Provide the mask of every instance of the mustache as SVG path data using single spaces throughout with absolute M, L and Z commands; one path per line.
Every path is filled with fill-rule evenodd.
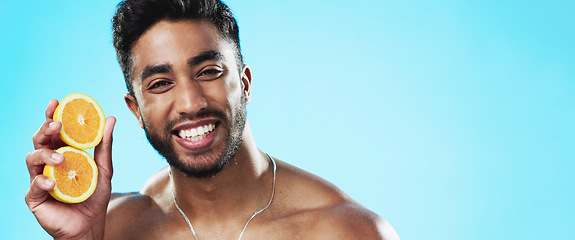
M 198 119 L 206 118 L 211 117 L 218 119 L 223 122 L 227 122 L 229 121 L 224 112 L 216 109 L 200 109 L 197 113 L 193 114 L 183 114 L 181 115 L 176 119 L 168 121 L 165 126 L 165 132 L 168 133 L 174 128 L 174 126 L 180 123 L 188 121 L 192 121 Z

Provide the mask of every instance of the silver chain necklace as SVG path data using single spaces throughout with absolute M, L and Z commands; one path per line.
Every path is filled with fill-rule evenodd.
M 273 200 L 275 194 L 276 172 L 276 165 L 275 160 L 268 155 L 267 155 L 270 160 L 271 160 L 273 167 L 273 173 L 272 192 L 269 201 L 266 206 L 259 210 L 255 212 L 254 213 L 248 220 L 244 226 L 237 240 L 241 240 L 246 229 L 251 220 L 257 215 L 267 209 L 271 204 Z M 179 206 L 176 200 L 175 195 L 175 188 L 173 188 L 172 193 L 173 201 L 176 207 L 180 213 L 184 218 L 192 233 L 195 239 L 195 240 L 199 240 L 199 239 L 190 221 L 187 216 Z M 173 182 L 172 174 L 170 170 L 169 174 Z

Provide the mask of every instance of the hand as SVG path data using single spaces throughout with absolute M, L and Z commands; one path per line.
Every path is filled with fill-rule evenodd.
M 46 110 L 46 121 L 33 136 L 34 151 L 29 152 L 26 157 L 26 162 L 30 176 L 30 187 L 25 196 L 25 200 L 29 208 L 33 213 L 42 227 L 52 236 L 56 239 L 102 239 L 103 235 L 107 206 L 110 199 L 111 189 L 111 178 L 113 173 L 111 156 L 112 142 L 112 134 L 116 119 L 112 117 L 107 118 L 102 142 L 94 148 L 94 158 L 98 168 L 98 180 L 97 187 L 92 196 L 82 203 L 68 204 L 60 202 L 52 198 L 47 191 L 54 188 L 55 182 L 42 174 L 45 164 L 58 165 L 64 162 L 64 157 L 60 154 L 55 152 L 54 149 L 66 145 L 59 139 L 58 134 L 62 126 L 61 122 L 54 122 L 52 116 L 59 102 L 53 99 L 49 103 Z

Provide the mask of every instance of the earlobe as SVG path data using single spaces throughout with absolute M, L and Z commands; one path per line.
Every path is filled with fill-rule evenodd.
M 242 86 L 242 90 L 245 97 L 246 104 L 249 103 L 250 97 L 250 95 L 252 76 L 250 67 L 247 65 L 245 65 L 242 70 L 242 74 L 241 75 L 242 79 L 241 80 Z
M 138 121 L 140 126 L 142 129 L 144 128 L 142 119 L 136 99 L 131 94 L 127 93 L 124 95 L 124 99 L 128 107 L 133 114 L 134 114 Z

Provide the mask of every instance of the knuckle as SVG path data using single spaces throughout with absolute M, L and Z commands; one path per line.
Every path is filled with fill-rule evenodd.
M 48 124 L 47 122 L 44 122 L 40 127 L 35 133 L 32 137 L 32 140 L 35 147 L 40 143 L 42 136 L 43 136 Z
M 30 187 L 27 191 L 24 197 L 26 203 L 28 207 L 31 211 L 34 211 L 37 205 L 38 191 L 39 189 L 34 185 L 35 183 L 33 182 L 30 186 Z
M 30 200 L 30 195 L 31 189 L 28 189 L 24 197 L 24 199 L 29 208 L 31 209 Z
M 38 142 L 39 134 L 40 131 L 36 132 L 32 137 L 32 141 L 34 144 L 35 146 L 37 142 Z
M 53 151 L 54 150 L 48 149 L 37 149 L 27 153 L 26 157 L 26 161 L 27 165 L 31 167 L 31 166 L 42 165 L 45 163 L 45 159 L 50 158 Z
M 28 165 L 32 164 L 34 161 L 34 160 L 36 157 L 38 150 L 34 150 L 29 152 L 26 154 L 26 161 Z

